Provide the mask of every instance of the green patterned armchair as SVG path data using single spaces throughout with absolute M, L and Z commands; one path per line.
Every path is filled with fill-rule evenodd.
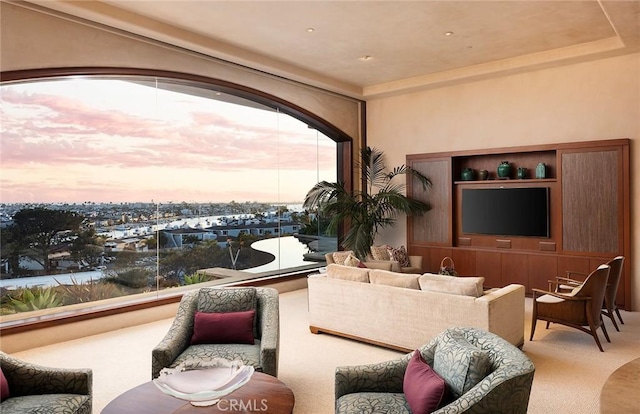
M 20 414 L 24 413 L 63 414 L 92 414 L 92 371 L 88 369 L 68 369 L 47 367 L 25 362 L 0 351 L 0 365 L 7 382 L 9 396 L 0 403 L 0 413 Z
M 185 294 L 180 302 L 176 317 L 166 336 L 152 351 L 152 379 L 158 377 L 162 368 L 174 368 L 182 363 L 191 364 L 195 361 L 205 364 L 219 358 L 230 360 L 240 359 L 245 365 L 252 365 L 256 370 L 277 377 L 279 345 L 279 301 L 278 290 L 271 288 L 241 287 L 239 288 L 203 288 Z M 241 343 L 192 343 L 195 321 L 197 312 L 222 314 L 231 312 L 240 313 L 252 310 L 256 310 L 253 329 L 253 344 Z M 227 330 L 234 330 L 233 326 Z
M 451 397 L 434 412 L 440 414 L 469 413 L 526 413 L 535 369 L 530 359 L 518 348 L 493 333 L 473 328 L 449 328 L 420 349 L 423 359 L 445 381 Z M 335 413 L 412 413 L 403 391 L 404 374 L 414 352 L 395 360 L 368 365 L 337 367 L 335 377 Z

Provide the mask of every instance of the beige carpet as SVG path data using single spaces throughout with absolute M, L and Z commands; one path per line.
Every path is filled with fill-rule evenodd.
M 531 300 L 527 298 L 524 350 L 534 362 L 536 369 L 529 407 L 529 413 L 571 412 L 585 414 L 599 412 L 599 393 L 608 376 L 621 365 L 640 356 L 640 312 L 621 312 L 625 323 L 619 333 L 606 321 L 612 343 L 602 342 L 605 352 L 601 354 L 591 336 L 575 330 L 555 325 L 549 330 L 544 330 L 544 323 L 538 323 L 537 331 L 533 342 L 528 341 L 530 322 Z M 307 290 L 298 290 L 281 294 L 281 340 L 279 378 L 291 387 L 296 397 L 295 414 L 316 414 L 333 413 L 333 374 L 336 366 L 369 363 L 397 358 L 401 353 L 327 335 L 314 335 L 309 332 L 307 322 Z M 164 320 L 148 324 L 16 353 L 16 357 L 40 364 L 61 367 L 91 367 L 94 373 L 94 413 L 99 413 L 108 402 L 123 392 L 150 379 L 151 362 L 150 357 L 151 349 L 162 339 L 172 320 Z M 636 397 L 640 408 L 640 396 Z

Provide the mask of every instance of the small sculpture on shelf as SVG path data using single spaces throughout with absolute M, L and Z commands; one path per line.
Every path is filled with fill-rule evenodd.
M 498 167 L 497 170 L 497 174 L 499 178 L 509 178 L 511 174 L 511 165 L 509 161 L 502 161 Z
M 472 168 L 464 168 L 461 174 L 461 179 L 464 181 L 472 181 L 474 180 L 475 172 Z
M 536 174 L 535 172 L 536 179 L 542 179 L 546 178 L 546 164 L 544 163 L 539 163 L 536 168 Z

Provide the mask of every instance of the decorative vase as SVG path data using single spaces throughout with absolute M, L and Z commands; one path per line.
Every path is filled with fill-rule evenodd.
M 525 179 L 527 175 L 527 168 L 523 167 L 518 167 L 517 170 L 517 178 L 520 179 Z
M 546 164 L 544 163 L 539 163 L 536 168 L 536 179 L 542 179 L 546 178 Z
M 497 170 L 497 174 L 499 178 L 509 178 L 511 174 L 511 165 L 508 161 L 504 161 L 498 166 Z
M 478 179 L 481 180 L 487 180 L 488 178 L 489 172 L 486 170 L 479 170 L 478 173 Z
M 474 170 L 471 168 L 464 168 L 461 174 L 461 179 L 464 181 L 473 181 L 474 179 Z

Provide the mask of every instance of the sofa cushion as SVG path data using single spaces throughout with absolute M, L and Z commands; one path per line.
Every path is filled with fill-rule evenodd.
M 370 249 L 373 260 L 380 260 L 387 261 L 391 260 L 391 258 L 388 251 L 388 247 L 387 245 L 383 245 L 381 246 L 371 246 Z
M 446 399 L 447 387 L 445 382 L 423 359 L 419 350 L 416 350 L 408 364 L 403 380 L 403 390 L 407 401 L 413 414 L 428 414 L 437 409 Z
M 419 274 L 406 274 L 376 269 L 372 269 L 369 274 L 369 281 L 373 284 L 379 284 L 404 288 L 415 289 L 419 291 L 420 287 L 418 282 Z
M 367 268 L 352 267 L 335 264 L 330 264 L 327 267 L 326 277 L 331 278 L 340 279 L 368 283 L 369 281 L 369 274 L 370 270 Z
M 412 414 L 409 406 L 403 393 L 379 392 L 357 392 L 347 394 L 342 396 L 336 401 L 335 414 L 372 413 Z
M 434 371 L 444 379 L 450 389 L 452 396 L 456 399 L 468 391 L 481 381 L 490 373 L 491 365 L 491 361 L 489 355 L 485 352 L 469 343 L 462 331 L 455 331 L 447 330 L 440 338 L 434 353 L 433 366 Z
M 86 413 L 90 413 L 92 404 L 90 397 L 86 395 L 68 394 L 44 394 L 40 395 L 29 395 L 12 397 L 4 401 L 0 405 L 0 413 L 22 414 L 45 413 L 63 413 L 67 414 Z
M 246 311 L 219 313 L 208 313 L 195 311 L 194 326 L 191 344 L 254 344 L 253 326 L 256 311 L 254 309 Z
M 479 297 L 483 295 L 483 289 L 484 277 L 455 277 L 449 276 L 426 273 L 418 278 L 420 289 L 427 291 L 463 295 L 475 297 Z

